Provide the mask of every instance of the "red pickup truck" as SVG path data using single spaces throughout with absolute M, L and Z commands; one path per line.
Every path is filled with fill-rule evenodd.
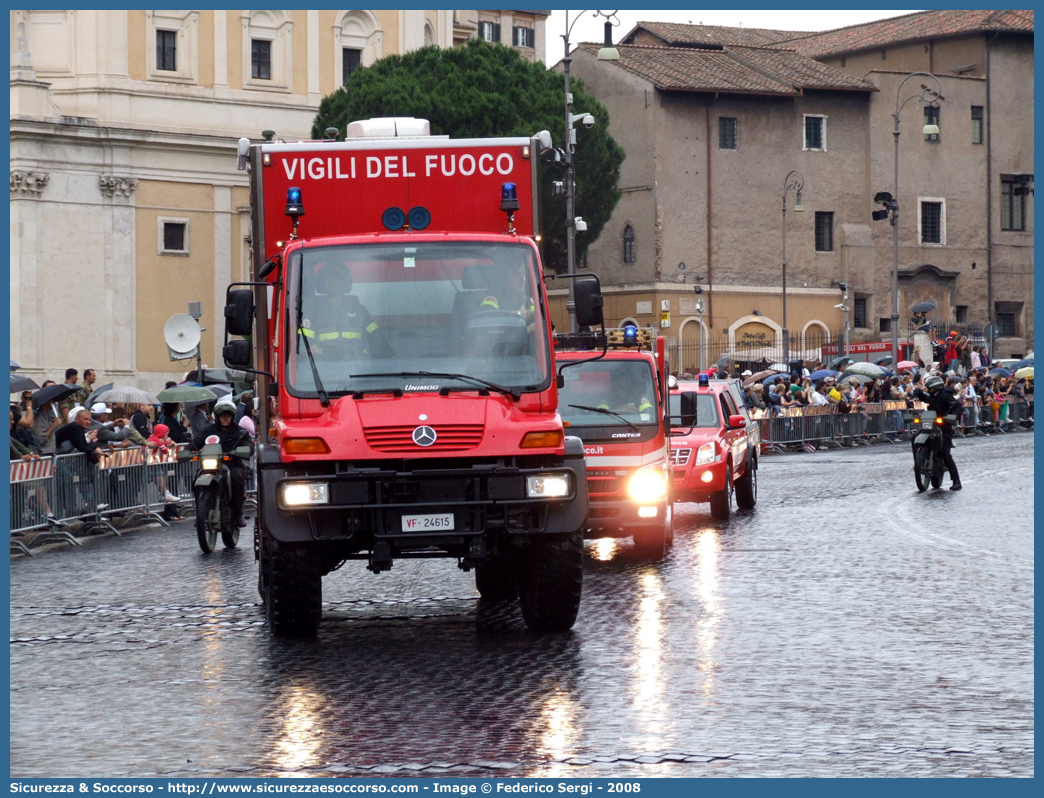
M 676 382 L 671 390 L 673 498 L 676 502 L 710 502 L 712 518 L 723 521 L 730 518 L 734 502 L 741 509 L 754 509 L 757 499 L 757 477 L 760 430 L 757 422 L 751 419 L 742 398 L 742 391 L 738 380 L 710 380 L 702 375 L 699 381 Z M 685 417 L 684 429 L 681 423 L 683 406 L 695 410 L 695 421 Z

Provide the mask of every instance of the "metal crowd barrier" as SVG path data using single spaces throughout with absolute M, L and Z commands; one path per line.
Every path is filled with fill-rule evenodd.
M 176 451 L 187 447 L 180 445 L 175 449 L 161 450 L 138 447 L 102 450 L 97 463 L 81 452 L 27 460 L 11 460 L 10 489 L 10 550 L 32 556 L 32 548 L 46 543 L 62 541 L 81 546 L 77 537 L 106 532 L 121 534 L 114 522 L 119 517 L 121 527 L 150 522 L 170 526 L 164 512 L 172 503 L 166 500 L 167 492 L 178 499 L 178 506 L 194 512 L 193 486 L 199 465 L 191 460 L 178 463 Z M 256 511 L 256 479 L 251 469 L 245 509 Z
M 760 426 L 762 452 L 785 453 L 796 450 L 812 451 L 823 446 L 845 447 L 881 443 L 894 444 L 910 434 L 912 417 L 926 406 L 922 402 L 889 401 L 857 405 L 846 413 L 838 412 L 837 406 L 809 406 L 784 408 L 781 413 L 773 414 L 767 410 L 751 411 Z M 964 435 L 1029 429 L 1033 422 L 1030 407 L 1025 399 L 1007 401 L 1007 416 L 1002 424 L 999 411 L 995 419 L 992 408 L 988 406 L 966 408 L 967 427 Z

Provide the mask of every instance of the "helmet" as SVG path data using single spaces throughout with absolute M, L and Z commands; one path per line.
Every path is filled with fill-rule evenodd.
M 229 398 L 223 398 L 216 403 L 214 409 L 214 417 L 216 418 L 224 414 L 232 414 L 234 417 L 237 411 L 236 406 Z
M 319 283 L 327 293 L 340 293 L 344 295 L 350 294 L 353 284 L 352 275 L 350 269 L 342 263 L 333 262 L 324 265 L 317 273 Z
M 935 394 L 942 389 L 945 384 L 943 379 L 938 376 L 931 376 L 926 380 L 925 385 L 929 393 Z

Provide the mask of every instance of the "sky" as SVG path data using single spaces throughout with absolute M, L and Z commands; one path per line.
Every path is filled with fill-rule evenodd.
M 760 9 L 747 11 L 740 10 L 718 11 L 699 10 L 621 11 L 615 12 L 621 24 L 612 31 L 614 43 L 631 30 L 638 21 L 677 22 L 683 23 L 805 31 L 827 30 L 912 13 L 912 11 L 839 11 L 817 10 L 801 11 Z M 552 66 L 563 57 L 566 11 L 552 11 L 546 22 L 546 64 Z M 579 42 L 602 42 L 604 35 L 604 17 L 595 18 L 592 12 L 585 12 L 573 27 L 569 38 L 571 49 Z M 570 25 L 577 19 L 576 12 L 568 12 Z

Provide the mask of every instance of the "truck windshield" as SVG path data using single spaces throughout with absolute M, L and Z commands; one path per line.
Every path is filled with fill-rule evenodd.
M 651 367 L 644 361 L 603 359 L 567 368 L 562 372 L 565 379 L 565 387 L 559 391 L 559 412 L 571 427 L 644 426 L 659 424 L 656 398 Z
M 531 248 L 521 244 L 416 242 L 407 243 L 306 248 L 295 253 L 288 272 L 286 314 L 286 383 L 292 395 L 307 397 L 387 390 L 423 391 L 484 389 L 477 379 L 514 392 L 542 390 L 549 386 L 551 364 L 536 259 Z M 438 377 L 423 376 L 420 372 L 439 373 Z M 309 364 L 309 349 L 315 366 Z

